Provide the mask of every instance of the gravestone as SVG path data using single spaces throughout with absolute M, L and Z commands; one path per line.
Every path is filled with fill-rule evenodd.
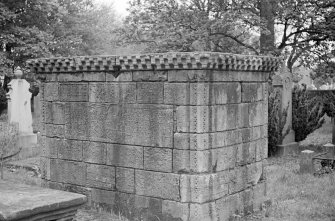
M 31 103 L 30 101 L 31 97 L 31 93 L 29 90 L 30 85 L 25 79 L 21 79 L 23 73 L 19 66 L 14 72 L 15 79 L 12 79 L 8 85 L 9 91 L 7 94 L 8 102 L 8 119 L 9 123 L 18 124 L 19 142 L 19 146 L 28 148 L 37 143 L 37 136 L 33 132 L 32 124 Z
M 88 197 L 91 206 L 113 211 L 134 220 L 205 221 L 227 220 L 234 215 L 243 215 L 260 209 L 266 194 L 266 175 L 264 169 L 267 157 L 268 100 L 267 83 L 270 72 L 276 71 L 280 59 L 262 56 L 253 56 L 202 52 L 204 53 L 174 53 L 125 56 L 105 56 L 39 59 L 28 61 L 28 65 L 42 82 L 41 91 L 42 140 L 44 149 L 42 154 L 41 167 L 44 185 L 48 187 L 85 193 Z
M 278 72 L 278 74 L 273 77 L 273 83 L 272 81 L 273 86 L 281 91 L 281 106 L 282 111 L 287 110 L 286 122 L 282 132 L 285 136 L 282 142 L 278 147 L 277 154 L 283 156 L 287 155 L 298 154 L 298 144 L 295 140 L 295 133 L 292 127 L 292 89 L 293 85 L 292 80 L 292 74 L 285 65 L 282 65 Z

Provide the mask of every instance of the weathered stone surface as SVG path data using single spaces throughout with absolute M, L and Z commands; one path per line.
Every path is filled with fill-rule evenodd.
M 64 125 L 47 124 L 45 124 L 46 136 L 51 137 L 53 137 L 64 138 L 65 134 L 64 133 Z
M 116 200 L 116 194 L 114 191 L 98 189 L 94 188 L 92 188 L 91 192 L 92 198 L 92 200 L 91 198 L 93 204 L 96 203 L 100 203 L 109 205 L 113 206 L 115 204 Z
M 258 102 L 254 103 L 250 103 L 249 106 L 249 118 L 250 126 L 257 126 L 262 125 L 267 122 L 263 119 L 267 119 L 267 115 L 265 116 L 263 115 L 267 113 L 268 112 L 264 113 L 263 104 L 263 102 Z
M 59 99 L 59 84 L 57 83 L 46 83 L 44 87 L 43 99 L 46 101 L 58 101 Z
M 212 166 L 214 171 L 222 171 L 228 169 L 234 168 L 236 160 L 236 154 L 238 147 L 239 146 L 227 146 L 229 147 L 225 147 L 211 150 L 212 158 Z
M 181 203 L 173 201 L 165 200 L 163 200 L 162 205 L 162 211 L 163 215 L 174 218 L 175 219 L 181 221 L 189 221 L 188 216 L 189 218 L 189 205 L 186 203 Z M 165 220 L 168 221 L 168 219 Z M 171 218 L 170 219 L 171 221 Z
M 73 218 L 78 208 L 86 202 L 86 197 L 83 195 L 48 189 L 35 186 L 31 186 L 15 183 L 11 183 L 6 181 L 0 180 L 0 220 L 29 220 L 27 219 L 35 220 L 39 219 L 42 220 L 59 220 L 63 218 Z
M 78 161 L 82 161 L 83 157 L 83 143 L 82 141 L 58 139 L 57 140 L 53 139 L 55 141 L 53 145 L 56 146 L 58 146 L 58 157 L 61 159 Z
M 88 103 L 82 103 L 77 102 L 75 103 L 66 103 L 65 116 L 66 125 L 65 126 L 65 137 L 69 139 L 74 139 L 87 140 L 89 136 L 90 121 L 89 120 Z
M 122 103 L 135 103 L 136 101 L 136 83 L 104 83 L 100 82 L 102 83 L 90 83 L 89 86 L 89 101 L 92 102 L 99 102 L 115 104 Z
M 41 178 L 46 180 L 50 180 L 50 174 L 51 172 L 50 167 L 51 161 L 50 163 L 50 158 L 42 157 L 40 157 L 40 163 L 39 167 L 40 165 Z
M 181 202 L 202 203 L 215 200 L 220 198 L 228 194 L 228 189 L 229 185 L 228 184 L 229 180 L 223 180 L 223 174 L 221 174 L 221 177 L 216 174 L 196 174 L 192 175 L 186 174 L 182 174 L 180 181 L 180 188 Z M 228 171 L 225 173 L 229 173 Z
M 155 172 L 151 171 L 135 170 L 135 184 L 136 194 L 141 195 L 149 196 L 178 201 L 180 200 L 179 189 L 179 175 L 168 173 Z
M 59 73 L 57 76 L 57 80 L 60 82 L 78 82 L 83 80 L 83 74 L 81 73 L 70 73 L 72 74 L 66 73 Z
M 239 195 L 238 193 L 225 197 L 224 197 L 216 201 L 216 207 L 219 219 L 220 220 L 228 220 L 233 219 L 233 215 L 242 215 L 243 209 L 241 200 Z
M 77 162 L 62 160 L 51 159 L 50 162 L 50 175 L 51 181 L 58 182 L 80 185 L 87 182 L 86 181 L 86 166 L 85 164 L 81 162 Z
M 195 221 L 219 221 L 216 207 L 214 202 L 209 202 L 211 203 L 197 204 L 190 204 L 190 220 Z
M 247 142 L 249 143 L 245 143 L 238 145 L 236 160 L 236 163 L 239 165 L 243 165 L 254 162 L 256 159 L 256 152 L 257 142 Z
M 169 70 L 168 73 L 168 81 L 171 82 L 190 82 L 205 81 L 209 81 L 210 79 L 211 74 L 209 71 L 205 70 L 192 70 L 188 71 L 184 70 Z
M 168 77 L 167 71 L 134 71 L 133 74 L 133 81 L 167 81 Z
M 143 147 L 137 146 L 122 145 L 114 144 L 108 144 L 107 147 L 107 164 L 109 165 L 125 167 L 129 167 L 142 169 L 143 167 Z
M 242 102 L 254 102 L 263 100 L 263 92 L 264 94 L 263 88 L 263 84 L 261 83 L 242 83 Z
M 86 162 L 102 164 L 106 164 L 106 147 L 107 145 L 105 143 L 91 142 L 84 141 L 83 144 L 83 160 Z
M 42 151 L 41 155 L 44 157 L 53 158 L 57 158 L 58 156 L 58 150 L 59 148 L 62 144 L 62 139 L 56 138 L 44 137 L 44 136 L 41 138 L 43 141 L 45 141 L 40 144 L 42 149 Z
M 267 158 L 268 156 L 268 140 L 265 138 L 261 139 L 255 141 L 256 151 L 256 161 L 260 161 Z
M 106 75 L 106 81 L 109 82 L 131 82 L 132 80 L 132 72 L 128 71 L 130 72 L 121 72 L 120 75 L 115 78 L 112 73 L 108 73 L 107 71 Z
M 195 132 L 200 133 L 213 131 L 214 127 L 213 123 L 214 119 L 213 114 L 214 116 L 213 109 L 209 106 L 178 106 L 176 110 L 177 126 L 177 132 Z
M 247 180 L 248 184 L 256 185 L 261 179 L 262 178 L 263 170 L 263 166 L 262 162 L 257 162 L 255 163 L 254 163 L 247 165 L 247 174 L 248 172 Z
M 153 104 L 162 104 L 164 101 L 164 83 L 154 82 L 138 82 L 137 85 L 137 101 L 138 103 Z
M 106 73 L 104 72 L 85 72 L 84 74 L 83 72 L 83 76 L 82 80 L 85 81 L 91 82 L 94 81 L 105 81 L 106 79 Z
M 87 174 L 86 185 L 90 187 L 93 187 L 107 189 L 115 189 L 116 184 L 115 183 L 115 167 L 107 166 L 105 165 L 87 164 Z
M 76 102 L 84 101 L 88 101 L 88 97 L 89 93 L 88 84 L 86 83 L 71 83 L 73 84 L 67 83 L 61 83 L 59 87 L 59 96 L 61 101 L 78 101 Z
M 167 147 L 172 148 L 173 144 L 173 111 L 172 107 L 165 105 L 130 105 L 120 106 L 112 105 L 108 107 L 105 119 L 106 137 L 107 141 L 114 143 L 141 145 L 145 146 L 160 147 Z
M 175 149 L 174 151 L 173 149 L 173 171 L 176 173 L 195 172 L 199 173 L 200 172 L 207 172 L 211 171 L 211 152 L 207 150 L 201 151 L 183 150 L 179 150 Z
M 172 172 L 172 149 L 162 148 L 158 148 L 144 147 L 144 168 L 145 170 L 149 170 L 167 172 Z
M 126 168 L 116 167 L 116 189 L 119 191 L 123 192 L 134 193 L 135 191 L 135 170 L 130 168 Z
M 164 102 L 165 104 L 184 105 L 190 104 L 190 92 L 189 87 L 190 87 L 188 83 L 165 83 L 164 86 Z

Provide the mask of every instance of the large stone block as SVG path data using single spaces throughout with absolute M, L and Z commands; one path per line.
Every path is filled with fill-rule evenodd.
M 85 163 L 79 162 L 70 161 L 62 160 L 51 159 L 50 162 L 50 175 L 51 181 L 79 185 L 86 183 L 86 167 Z
M 43 136 L 43 137 L 40 139 L 44 141 L 44 142 L 40 144 L 42 149 L 42 151 L 41 156 L 51 158 L 57 158 L 58 156 L 58 150 L 59 148 L 62 144 L 63 139 L 57 138 L 52 138 Z
M 214 130 L 214 116 L 213 109 L 209 106 L 178 106 L 176 110 L 177 128 L 177 132 L 195 132 L 200 133 L 209 132 Z
M 236 154 L 238 147 L 239 146 L 227 146 L 229 147 L 224 147 L 211 150 L 212 157 L 212 163 L 213 171 L 221 171 L 234 168 L 236 160 Z
M 264 93 L 263 88 L 263 84 L 261 83 L 242 83 L 242 102 L 254 102 L 263 100 L 263 95 Z
M 58 141 L 53 145 L 56 146 L 57 144 L 58 148 L 58 157 L 61 159 L 78 161 L 82 161 L 83 151 L 83 145 L 82 141 L 58 139 L 54 141 Z
M 203 70 L 169 70 L 168 73 L 168 81 L 171 82 L 193 82 L 206 81 L 210 81 L 211 77 L 211 71 Z
M 238 193 L 232 195 L 225 197 L 224 197 L 216 201 L 216 207 L 219 219 L 220 220 L 234 220 L 233 216 L 236 215 L 242 215 L 243 209 L 242 202 Z
M 49 180 L 52 178 L 50 177 L 51 169 L 51 165 L 50 158 L 44 157 L 40 157 L 40 161 L 39 166 L 40 168 L 41 178 L 45 180 Z M 54 170 L 57 168 L 53 168 L 52 170 Z M 53 161 L 55 161 L 54 159 Z M 55 165 L 54 163 L 53 165 Z
M 126 168 L 116 167 L 116 188 L 118 191 L 130 193 L 134 193 L 135 191 L 135 170 L 130 168 Z
M 214 202 L 208 202 L 210 203 L 198 204 L 190 204 L 190 219 L 188 220 L 197 221 L 219 221 L 217 210 Z
M 144 168 L 145 170 L 149 170 L 167 172 L 172 172 L 172 149 L 162 148 L 158 148 L 144 147 Z
M 133 74 L 133 81 L 167 81 L 168 77 L 168 75 L 167 71 L 134 71 Z
M 181 203 L 173 201 L 167 200 L 163 200 L 162 205 L 162 211 L 163 217 L 166 217 L 166 221 L 171 220 L 173 220 L 178 221 L 176 220 L 183 221 L 189 221 L 189 205 L 186 203 Z
M 64 138 L 65 134 L 64 133 L 64 125 L 47 124 L 45 124 L 46 136 L 51 137 L 53 137 Z
M 217 173 L 209 174 L 182 174 L 180 180 L 180 188 L 181 202 L 202 203 L 215 200 L 223 197 L 228 194 L 229 188 L 229 184 L 228 184 L 230 177 L 229 171 L 225 171 L 218 175 Z
M 84 141 L 83 144 L 83 160 L 86 162 L 102 164 L 106 164 L 106 147 L 107 145 L 105 143 L 93 142 Z
M 161 198 L 171 200 L 178 201 L 180 200 L 179 189 L 179 175 L 174 174 L 170 173 L 164 173 L 151 171 L 135 170 L 135 187 L 137 195 L 141 195 Z
M 104 72 L 84 72 L 82 78 L 83 81 L 93 82 L 96 81 L 104 81 L 102 82 L 106 81 L 106 73 Z
M 58 101 L 59 99 L 59 84 L 57 83 L 45 83 L 44 87 L 42 88 L 44 89 L 43 94 L 43 100 L 46 101 Z
M 244 165 L 250 163 L 255 162 L 256 158 L 256 150 L 257 144 L 254 140 L 254 142 L 249 142 L 241 144 L 237 146 L 237 152 L 236 161 L 237 165 Z
M 250 103 L 249 106 L 249 118 L 250 126 L 259 126 L 265 124 L 267 120 L 267 110 L 265 114 L 265 112 L 263 104 L 265 102 L 257 102 L 253 103 Z
M 124 103 L 135 103 L 136 101 L 136 83 L 90 83 L 89 86 L 89 101 L 92 102 L 105 102 L 113 104 Z
M 78 82 L 84 80 L 82 79 L 83 77 L 83 73 L 59 73 L 57 76 L 58 83 L 59 82 Z
M 154 82 L 138 82 L 137 85 L 137 101 L 138 103 L 153 104 L 162 104 L 164 101 L 164 83 Z
M 87 83 L 61 83 L 59 87 L 59 92 L 60 100 L 63 101 L 74 101 L 78 102 L 83 101 L 88 101 L 89 90 L 88 85 Z
M 207 150 L 201 151 L 183 150 L 179 150 L 175 149 L 174 151 L 173 149 L 173 171 L 176 173 L 183 173 L 187 172 L 188 173 L 193 172 L 197 173 L 204 172 L 208 172 L 212 170 L 211 153 L 211 152 Z
M 123 72 L 125 71 L 121 72 L 116 78 L 112 73 L 107 72 L 106 75 L 106 81 L 109 82 L 131 82 L 132 80 L 132 73 L 131 71 L 127 72 Z
M 110 165 L 116 166 L 127 167 L 143 169 L 143 147 L 137 146 L 122 145 L 114 144 L 108 144 L 107 147 L 107 164 Z
M 257 162 L 247 165 L 247 175 L 248 173 L 247 179 L 247 183 L 250 185 L 255 185 L 261 180 L 263 172 L 263 162 Z
M 75 103 L 66 103 L 65 116 L 66 125 L 65 126 L 65 137 L 69 139 L 73 139 L 88 140 L 89 136 L 90 121 L 88 103 L 85 103 L 77 102 Z
M 114 191 L 98 189 L 94 188 L 92 188 L 91 193 L 91 200 L 93 205 L 96 204 L 102 204 L 109 205 L 111 208 L 116 202 L 116 194 Z
M 253 207 L 254 211 L 258 211 L 262 209 L 262 205 L 266 200 L 266 182 L 263 182 L 259 183 L 253 187 Z
M 111 105 L 107 109 L 104 121 L 107 141 L 114 143 L 129 144 L 156 147 L 166 147 L 173 148 L 173 110 L 171 106 L 163 105 L 126 105 L 122 106 Z
M 87 164 L 87 174 L 86 185 L 90 187 L 93 187 L 105 189 L 115 189 L 115 167 L 107 166 L 105 165 Z
M 187 83 L 165 83 L 164 86 L 164 102 L 165 104 L 182 105 L 186 105 L 190 104 L 190 95 L 189 84 Z

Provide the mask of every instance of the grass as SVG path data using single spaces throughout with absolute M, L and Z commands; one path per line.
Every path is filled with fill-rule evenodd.
M 335 174 L 330 174 L 320 177 L 316 177 L 311 174 L 299 174 L 299 160 L 294 158 L 292 159 L 288 159 L 280 162 L 276 159 L 269 159 L 270 164 L 267 168 L 268 178 L 268 188 L 267 190 L 268 196 L 272 201 L 272 205 L 267 210 L 265 216 L 262 220 L 271 221 L 288 220 L 292 221 L 299 220 L 335 220 Z

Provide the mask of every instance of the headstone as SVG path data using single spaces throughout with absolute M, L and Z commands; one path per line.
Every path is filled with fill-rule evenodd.
M 9 91 L 7 95 L 8 101 L 8 117 L 9 123 L 18 124 L 19 140 L 19 145 L 23 147 L 24 146 L 30 146 L 37 143 L 37 138 L 35 134 L 33 134 L 32 122 L 31 105 L 30 101 L 31 97 L 31 93 L 29 90 L 30 85 L 25 79 L 21 79 L 23 73 L 19 66 L 15 71 L 13 75 L 17 78 L 12 80 L 8 85 Z
M 314 173 L 314 168 L 313 161 L 314 151 L 310 150 L 303 150 L 302 152 L 301 150 L 300 161 L 300 173 Z
M 287 110 L 286 123 L 283 129 L 284 138 L 282 142 L 282 144 L 278 145 L 278 151 L 279 155 L 291 155 L 297 153 L 298 155 L 297 149 L 298 145 L 295 141 L 295 133 L 293 129 L 292 128 L 292 89 L 293 85 L 292 78 L 292 74 L 285 65 L 282 65 L 277 76 L 274 81 L 273 84 L 274 87 L 280 87 L 281 89 L 282 94 L 281 101 L 282 110 Z M 281 78 L 281 81 L 278 79 Z

